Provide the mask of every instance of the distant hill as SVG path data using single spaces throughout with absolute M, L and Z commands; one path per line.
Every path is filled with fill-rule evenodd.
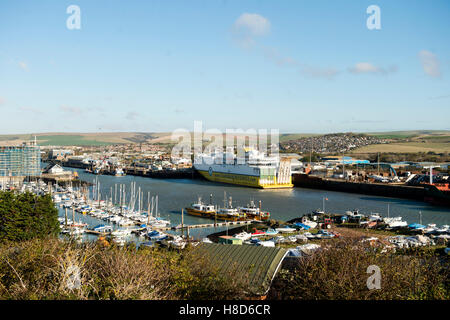
M 25 141 L 34 140 L 35 135 L 39 145 L 46 146 L 50 145 L 61 146 L 94 146 L 118 144 L 122 144 L 148 142 L 156 142 L 167 135 L 170 140 L 170 133 L 144 133 L 122 132 L 112 132 L 108 133 L 49 133 L 29 134 L 7 135 L 0 135 L 0 145 L 14 145 L 19 144 Z
M 38 144 L 44 146 L 52 145 L 59 146 L 96 146 L 116 144 L 143 143 L 174 143 L 171 139 L 171 132 L 109 132 L 105 133 L 48 133 L 0 135 L 0 145 L 16 145 L 26 141 L 33 140 L 36 134 Z M 450 152 L 450 130 L 412 130 L 406 131 L 370 132 L 365 134 L 378 137 L 378 138 L 390 140 L 391 144 L 373 145 L 361 148 L 355 149 L 354 152 L 425 152 L 431 151 L 438 152 Z M 312 136 L 320 136 L 323 134 L 299 133 L 286 133 L 280 135 L 280 142 L 284 142 Z

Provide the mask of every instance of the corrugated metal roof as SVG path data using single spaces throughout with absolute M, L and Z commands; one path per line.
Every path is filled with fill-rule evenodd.
M 282 248 L 247 245 L 213 244 L 203 243 L 199 249 L 204 251 L 210 261 L 213 265 L 217 266 L 221 273 L 233 272 L 234 275 L 243 279 L 248 279 L 249 288 L 249 292 L 256 295 L 264 295 L 269 289 L 271 282 L 279 268 L 283 259 L 288 252 Z

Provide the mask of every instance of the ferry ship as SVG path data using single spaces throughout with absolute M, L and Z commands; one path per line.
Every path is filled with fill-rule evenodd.
M 291 176 L 291 165 L 289 159 L 281 159 L 277 156 L 268 157 L 254 149 L 245 149 L 245 158 L 239 158 L 232 152 L 213 152 L 209 154 L 201 154 L 194 159 L 194 168 L 205 178 L 211 181 L 260 188 L 293 188 Z

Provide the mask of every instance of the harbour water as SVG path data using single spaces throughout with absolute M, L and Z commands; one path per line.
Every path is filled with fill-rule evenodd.
M 105 175 L 96 176 L 81 169 L 64 168 L 78 172 L 80 179 L 91 182 L 98 176 L 103 200 L 109 197 L 115 185 L 124 184 L 129 188 L 131 182 L 136 182 L 136 186 L 141 188 L 145 197 L 144 206 L 144 212 L 147 207 L 147 196 L 148 192 L 159 197 L 159 211 L 162 217 L 170 220 L 173 226 L 181 224 L 181 209 L 196 201 L 199 196 L 206 202 L 210 202 L 210 194 L 212 194 L 214 204 L 223 206 L 224 191 L 228 196 L 232 196 L 234 206 L 245 205 L 254 200 L 257 204 L 261 199 L 263 210 L 270 212 L 272 218 L 285 221 L 322 208 L 325 201 L 325 211 L 335 213 L 344 213 L 348 210 L 359 209 L 362 214 L 378 213 L 383 217 L 387 216 L 389 207 L 389 216 L 400 216 L 409 223 L 420 222 L 420 211 L 422 219 L 422 224 L 435 223 L 439 225 L 450 224 L 450 208 L 433 206 L 423 202 L 401 199 L 366 195 L 298 188 L 271 190 L 264 190 L 210 182 L 201 180 L 183 179 L 170 179 L 164 180 L 133 176 L 118 177 Z M 192 229 L 189 234 L 199 239 L 211 233 L 224 230 L 224 228 L 210 228 L 208 229 Z M 194 224 L 211 223 L 211 220 L 184 214 L 184 224 Z M 77 222 L 78 218 L 92 226 L 105 223 L 95 218 L 75 213 Z M 60 215 L 64 216 L 64 210 L 60 209 Z M 72 213 L 69 209 L 69 218 Z

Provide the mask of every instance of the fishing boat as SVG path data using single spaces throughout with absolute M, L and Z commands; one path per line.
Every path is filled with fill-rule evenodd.
M 224 206 L 223 208 L 219 208 L 216 213 L 216 218 L 221 220 L 232 221 L 245 220 L 246 218 L 245 214 L 239 212 L 238 208 L 233 208 L 232 201 L 232 197 L 230 196 L 227 203 L 226 198 L 226 193 L 224 193 Z
M 238 207 L 238 211 L 249 219 L 251 219 L 265 221 L 269 220 L 270 216 L 270 213 L 261 210 L 261 201 L 259 201 L 259 207 L 256 206 L 253 200 L 251 200 L 249 204 L 247 206 L 243 207 Z
M 217 219 L 231 221 L 239 221 L 241 216 L 236 208 L 232 208 L 226 207 L 228 208 L 221 208 L 216 212 Z
M 215 216 L 216 212 L 214 207 L 215 206 L 211 204 L 207 205 L 203 203 L 201 197 L 198 197 L 198 201 L 196 203 L 190 204 L 192 205 L 184 210 L 186 210 L 188 214 L 196 216 L 205 217 L 210 218 Z

